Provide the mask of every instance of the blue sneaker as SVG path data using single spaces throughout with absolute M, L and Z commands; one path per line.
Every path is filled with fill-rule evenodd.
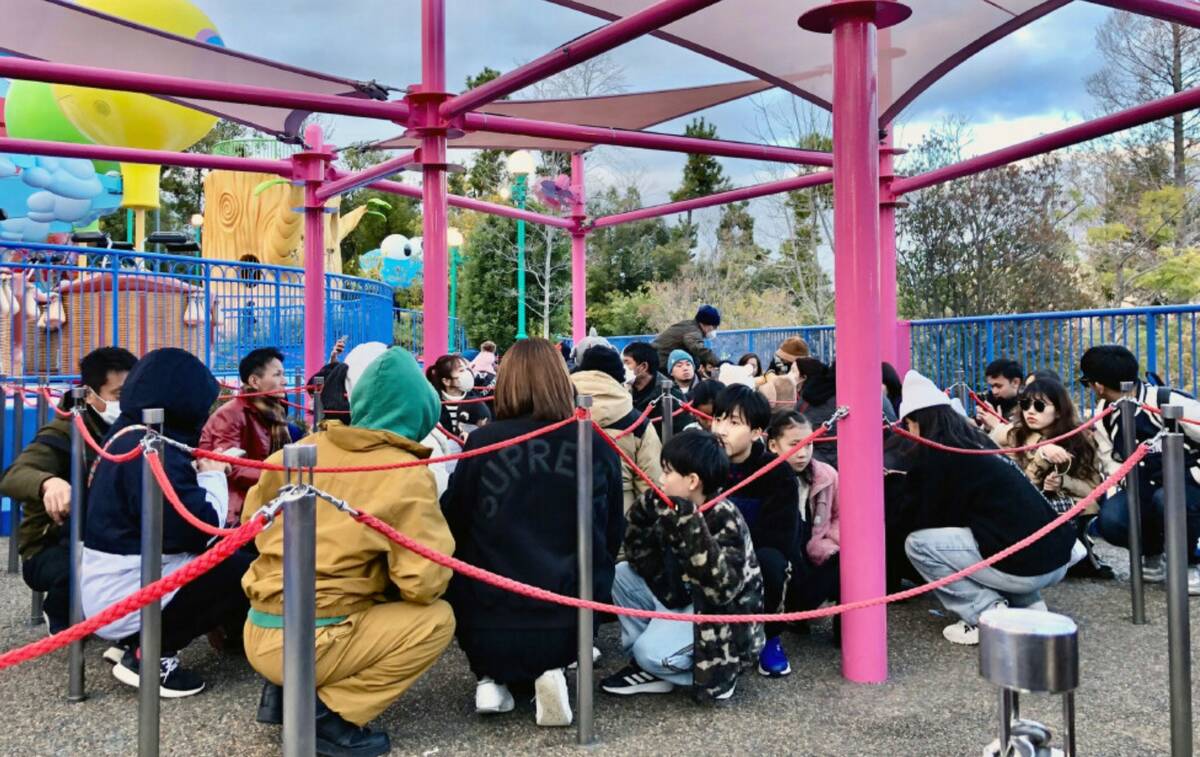
M 790 664 L 782 645 L 780 637 L 776 636 L 767 640 L 765 645 L 759 656 L 759 673 L 764 676 L 775 678 L 786 676 L 791 672 Z

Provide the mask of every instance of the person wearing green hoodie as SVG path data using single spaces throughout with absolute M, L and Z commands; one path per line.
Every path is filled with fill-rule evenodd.
M 454 635 L 455 617 L 449 605 L 442 599 L 452 572 L 404 549 L 322 501 L 316 511 L 316 612 L 317 754 L 368 757 L 389 752 L 389 735 L 364 727 L 407 690 L 440 656 Z M 384 465 L 430 458 L 430 450 L 413 440 L 425 438 L 437 423 L 441 403 L 412 355 L 398 346 L 380 354 L 357 376 L 350 390 L 351 426 L 334 419 L 299 443 L 316 445 L 318 464 L 323 467 Z M 427 546 L 446 554 L 454 552 L 454 540 L 439 507 L 433 474 L 424 466 L 350 474 L 315 474 L 314 486 L 380 519 Z M 268 681 L 259 710 L 259 722 L 280 723 L 283 674 L 283 531 L 274 527 L 255 538 L 259 554 L 241 582 L 252 606 L 244 630 L 247 660 Z M 258 484 L 247 494 L 245 518 L 274 496 L 285 481 L 279 472 L 265 470 Z M 277 452 L 268 461 L 280 463 L 283 455 Z

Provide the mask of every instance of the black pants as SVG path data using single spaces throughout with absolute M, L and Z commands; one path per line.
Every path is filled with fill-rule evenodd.
M 241 580 L 254 558 L 240 552 L 234 554 L 192 582 L 184 585 L 162 611 L 161 649 L 164 657 L 174 655 L 194 639 L 217 628 L 234 629 L 239 635 L 249 609 L 249 603 L 241 586 Z M 122 641 L 124 645 L 136 647 L 140 640 L 136 633 Z
M 50 546 L 23 562 L 23 577 L 26 584 L 32 589 L 45 594 L 43 609 L 49 618 L 52 630 L 57 631 L 66 627 L 69 619 L 70 595 L 70 557 L 69 544 L 61 542 Z
M 1155 490 L 1147 502 L 1144 496 L 1141 502 L 1140 513 L 1143 554 L 1147 556 L 1161 555 L 1164 550 L 1165 524 L 1165 491 L 1160 488 Z M 1126 490 L 1122 490 L 1102 503 L 1097 525 L 1100 535 L 1111 544 L 1127 548 L 1129 544 L 1129 517 Z M 1187 560 L 1190 565 L 1200 561 L 1195 555 L 1195 547 L 1200 531 L 1200 488 L 1194 484 L 1189 475 L 1184 485 L 1187 541 Z
M 507 685 L 529 683 L 548 670 L 565 667 L 577 660 L 577 633 L 575 628 L 526 629 L 485 629 L 459 626 L 456 631 L 457 640 L 468 659 L 469 665 L 476 678 L 490 677 L 499 683 Z
M 839 556 L 835 555 L 819 566 L 813 564 L 802 554 L 789 561 L 779 550 L 770 548 L 756 550 L 764 585 L 764 613 L 794 612 L 815 609 L 828 600 L 836 600 L 840 594 Z M 786 628 L 784 623 L 766 623 L 765 634 L 768 639 L 777 636 Z

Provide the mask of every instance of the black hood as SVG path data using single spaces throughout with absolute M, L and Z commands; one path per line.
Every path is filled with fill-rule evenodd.
M 836 363 L 832 363 L 823 371 L 818 371 L 807 376 L 803 386 L 802 399 L 813 407 L 823 405 L 835 396 L 836 386 Z
M 176 348 L 164 348 L 149 352 L 135 364 L 122 389 L 121 415 L 110 431 L 110 435 L 127 426 L 141 423 L 143 409 L 162 408 L 165 414 L 164 430 L 167 436 L 188 444 L 197 444 L 202 429 L 219 394 L 219 386 L 208 368 L 190 352 Z

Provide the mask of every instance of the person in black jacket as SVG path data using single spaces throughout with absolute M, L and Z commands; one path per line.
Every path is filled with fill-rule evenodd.
M 745 385 L 731 385 L 718 394 L 714 407 L 713 433 L 720 438 L 730 459 L 730 473 L 725 489 L 729 491 L 765 467 L 772 466 L 768 472 L 730 494 L 729 498 L 739 509 L 749 528 L 763 577 L 765 612 L 776 613 L 799 608 L 802 599 L 792 578 L 797 572 L 793 566 L 803 563 L 798 483 L 790 466 L 769 452 L 761 437 L 769 425 L 771 414 L 769 402 L 762 394 Z M 779 638 L 784 626 L 778 623 L 767 623 L 766 642 L 759 656 L 759 673 L 771 677 L 780 677 L 791 673 L 790 665 Z
M 486 455 L 460 461 L 442 498 L 442 509 L 456 543 L 455 556 L 498 574 L 564 594 L 578 594 L 576 492 L 577 427 L 572 423 L 556 431 Z M 570 725 L 572 718 L 563 668 L 577 659 L 577 613 L 574 609 L 523 597 L 456 574 L 445 597 L 455 610 L 458 640 L 477 679 L 476 712 L 484 713 L 508 712 L 514 707 L 509 685 L 533 682 L 538 725 Z M 517 437 L 574 416 L 574 392 L 562 357 L 547 339 L 532 338 L 518 342 L 506 355 L 498 375 L 495 404 L 497 420 L 477 429 L 467 441 L 467 451 Z M 618 457 L 593 429 L 593 597 L 600 602 L 610 602 L 615 560 L 624 530 L 621 471 Z
M 657 352 L 651 344 L 644 342 L 633 342 L 626 346 L 621 354 L 625 369 L 625 382 L 628 386 L 633 400 L 634 410 L 640 414 L 652 403 L 659 402 L 663 395 L 664 384 L 669 384 L 676 410 L 686 401 L 682 391 L 669 379 L 660 373 L 660 366 Z M 690 420 L 687 413 L 681 413 L 672 420 L 672 428 L 675 433 L 681 432 Z M 650 417 L 657 433 L 662 439 L 662 411 L 660 407 L 651 412 Z
M 115 463 L 101 460 L 94 470 L 88 492 L 81 577 L 81 594 L 84 613 L 90 617 L 140 588 L 140 557 L 142 462 Z M 161 431 L 166 438 L 195 447 L 209 411 L 219 394 L 218 384 L 203 363 L 183 349 L 167 348 L 149 352 L 133 367 L 122 389 L 121 415 L 111 427 L 105 441 L 114 455 L 128 452 L 139 444 L 145 432 L 134 428 L 142 422 L 143 409 L 162 408 L 165 420 Z M 249 605 L 239 583 L 252 558 L 238 552 L 180 590 L 163 598 L 161 649 L 161 696 L 169 698 L 187 697 L 204 689 L 204 683 L 197 675 L 180 667 L 177 652 L 197 637 L 218 628 L 235 630 L 237 639 Z M 215 527 L 224 524 L 229 504 L 225 465 L 202 459 L 195 462 L 183 451 L 165 444 L 161 457 L 168 479 L 182 502 L 195 517 Z M 191 526 L 165 500 L 162 515 L 163 576 L 183 567 L 206 549 L 211 537 Z M 133 613 L 99 630 L 98 636 L 119 642 L 127 651 L 112 671 L 121 683 L 138 686 L 140 614 Z
M 912 463 L 905 476 L 911 497 L 913 531 L 906 539 L 905 550 L 913 566 L 928 581 L 940 579 L 981 561 L 1020 541 L 1052 521 L 1057 515 L 1047 500 L 1007 456 L 950 453 L 918 444 L 913 450 Z M 980 614 L 998 605 L 1046 609 L 1040 591 L 1062 580 L 1070 566 L 1087 553 L 1076 541 L 1074 526 L 1068 522 L 1050 532 L 1036 543 L 984 569 L 935 591 L 942 604 L 961 619 L 943 630 L 944 637 L 955 644 L 977 645 Z M 911 434 L 950 447 L 965 449 L 995 449 L 995 445 L 952 407 L 950 399 L 927 378 L 912 370 L 905 376 L 900 413 Z

